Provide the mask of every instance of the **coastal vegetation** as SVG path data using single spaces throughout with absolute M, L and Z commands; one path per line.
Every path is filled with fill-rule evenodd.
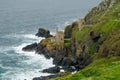
M 59 72 L 53 76 L 54 75 L 36 78 L 32 79 L 34 80 L 43 80 L 41 79 L 49 80 L 47 79 L 56 80 L 118 80 L 120 79 L 119 75 L 120 71 L 119 72 L 120 66 L 120 0 L 103 0 L 98 6 L 93 8 L 83 19 L 79 19 L 71 24 L 65 27 L 65 29 L 64 33 L 60 31 L 57 31 L 55 36 L 50 35 L 45 38 L 47 39 L 42 40 L 38 45 L 35 50 L 38 54 L 46 55 L 44 56 L 47 58 L 53 57 L 53 65 L 54 63 L 56 67 L 57 65 L 57 69 L 62 69 L 66 72 L 63 73 Z M 54 68 L 47 69 L 48 71 L 52 69 L 57 71 L 55 66 Z M 78 71 L 74 74 L 69 74 L 75 71 Z M 51 78 L 55 78 L 56 79 L 51 79 Z M 58 67 L 61 66 L 62 68 Z
M 84 69 L 72 75 L 69 75 L 62 77 L 54 79 L 50 79 L 53 80 L 119 80 L 120 79 L 119 75 L 120 71 L 119 72 L 120 66 L 120 57 L 113 57 L 109 58 L 103 58 L 95 61 L 88 66 Z
M 84 46 L 85 46 L 84 48 L 85 52 L 81 54 L 86 54 L 90 55 L 91 58 L 87 58 L 92 60 L 88 66 L 74 74 L 71 74 L 67 76 L 54 79 L 51 80 L 118 80 L 120 79 L 119 75 L 120 71 L 119 72 L 120 66 L 119 64 L 120 60 L 120 24 L 120 1 L 118 0 L 106 0 L 108 3 L 109 5 L 111 2 L 115 2 L 113 5 L 112 3 L 112 7 L 108 7 L 108 8 L 104 10 L 104 9 L 99 12 L 97 12 L 96 8 L 101 7 L 102 4 L 101 4 L 97 7 L 93 8 L 89 14 L 85 16 L 89 18 L 86 21 L 87 26 L 86 24 L 84 27 L 80 32 L 78 28 L 78 27 L 75 26 L 73 30 L 72 28 L 72 38 L 74 38 L 75 39 L 77 44 L 76 45 L 81 47 Z M 93 14 L 94 10 L 96 10 L 97 14 Z M 90 15 L 91 13 L 92 15 L 92 16 Z M 90 40 L 92 39 L 93 41 Z

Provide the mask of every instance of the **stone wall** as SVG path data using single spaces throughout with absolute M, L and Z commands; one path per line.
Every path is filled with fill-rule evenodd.
M 82 30 L 83 26 L 84 28 L 84 23 L 85 23 L 84 19 L 80 19 L 76 22 L 78 22 L 78 26 L 79 30 Z
M 64 33 L 61 31 L 57 31 L 56 34 L 56 43 L 64 42 Z

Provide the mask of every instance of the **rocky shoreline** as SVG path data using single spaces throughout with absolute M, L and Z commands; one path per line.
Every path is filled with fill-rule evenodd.
M 33 80 L 49 80 L 50 78 L 54 78 L 63 76 L 71 73 L 75 71 L 78 71 L 84 68 L 92 62 L 95 57 L 94 56 L 96 56 L 97 59 L 96 53 L 99 53 L 101 49 L 100 47 L 101 47 L 107 38 L 108 35 L 106 36 L 107 33 L 103 32 L 96 31 L 96 30 L 91 28 L 91 26 L 98 23 L 99 21 L 99 19 L 95 20 L 92 20 L 91 16 L 92 17 L 98 13 L 102 12 L 103 11 L 108 10 L 112 6 L 119 0 L 112 0 L 114 1 L 107 0 L 103 0 L 98 6 L 93 8 L 85 17 L 84 19 L 80 19 L 74 22 L 70 25 L 66 26 L 64 32 L 58 31 L 57 29 L 56 34 L 55 36 L 54 36 L 50 34 L 50 31 L 42 28 L 39 29 L 37 34 L 36 35 L 36 36 L 41 37 L 45 37 L 45 39 L 41 40 L 40 43 L 35 43 L 28 45 L 22 49 L 24 50 L 22 51 L 34 51 L 38 54 L 43 55 L 48 59 L 53 58 L 53 64 L 56 66 L 51 68 L 43 70 L 42 72 L 49 73 L 53 74 L 52 75 L 46 76 L 44 76 L 33 78 Z M 64 70 L 64 73 L 63 73 L 59 71 Z M 83 31 L 84 28 L 84 33 Z M 105 56 L 107 56 L 106 54 Z
M 41 27 L 38 31 L 39 36 L 37 35 L 35 36 L 41 37 L 45 37 L 45 39 L 41 40 L 40 43 L 33 43 L 22 48 L 24 49 L 21 50 L 26 51 L 34 51 L 38 54 L 43 55 L 48 59 L 53 58 L 53 63 L 55 66 L 56 67 L 52 67 L 48 69 L 45 69 L 41 72 L 46 73 L 50 73 L 55 75 L 43 76 L 36 78 L 32 79 L 35 80 L 47 80 L 51 78 L 59 77 L 61 74 L 61 72 L 59 71 L 63 70 L 65 74 L 67 72 L 71 73 L 79 70 L 83 68 L 87 65 L 89 64 L 83 64 L 81 62 L 83 61 L 79 62 L 80 58 L 82 61 L 82 57 L 77 57 L 74 53 L 73 55 L 69 55 L 68 53 L 70 52 L 70 54 L 71 54 L 71 47 L 73 44 L 71 46 L 71 39 L 69 42 L 65 41 L 62 43 L 57 42 L 55 43 L 50 43 L 49 44 L 51 36 L 54 37 L 51 35 L 49 34 L 51 33 L 48 34 L 49 31 L 42 28 Z M 66 36 L 70 36 L 70 35 L 68 35 L 68 33 L 69 32 L 64 32 L 67 33 L 67 34 L 64 34 Z M 66 42 L 70 44 L 67 45 L 65 44 Z M 51 48 L 46 47 L 48 46 L 48 43 L 49 45 Z M 66 37 L 69 38 L 71 37 Z M 70 33 L 69 34 L 72 34 Z
M 87 53 L 87 47 L 96 42 L 97 42 L 100 37 L 100 34 L 97 34 L 93 31 L 92 30 L 89 34 L 90 40 L 86 41 L 83 45 L 79 44 L 81 43 L 75 39 L 72 35 L 73 31 L 75 28 L 79 28 L 80 31 L 84 28 L 85 24 L 85 20 L 83 19 L 79 19 L 79 20 L 74 22 L 70 25 L 66 26 L 64 32 L 60 31 L 57 29 L 56 31 L 56 35 L 54 36 L 50 34 L 50 31 L 42 28 L 39 29 L 36 35 L 36 36 L 40 37 L 44 37 L 46 39 L 42 39 L 39 43 L 33 43 L 22 48 L 24 49 L 21 50 L 26 51 L 34 51 L 38 54 L 43 55 L 48 59 L 52 58 L 53 59 L 53 63 L 55 66 L 48 69 L 45 69 L 41 72 L 45 73 L 49 73 L 53 75 L 45 76 L 44 76 L 33 78 L 33 80 L 50 80 L 48 79 L 53 78 L 59 77 L 62 75 L 60 74 L 69 73 L 70 73 L 78 71 L 82 69 L 92 62 L 92 57 L 91 59 L 90 54 Z M 65 72 L 61 72 L 62 69 Z M 97 47 L 98 46 L 94 47 L 97 48 Z

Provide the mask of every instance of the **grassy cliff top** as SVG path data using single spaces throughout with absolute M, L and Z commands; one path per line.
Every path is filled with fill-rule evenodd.
M 105 1 L 109 1 L 110 7 L 106 8 L 102 11 L 98 9 L 102 9 L 99 7 L 100 8 L 96 7 L 92 9 L 92 10 L 87 16 L 88 21 L 86 22 L 87 26 L 86 26 L 80 31 L 76 26 L 72 31 L 72 38 L 73 38 L 81 44 L 76 44 L 82 46 L 86 43 L 86 42 L 91 40 L 90 33 L 93 32 L 94 32 L 94 36 L 99 35 L 99 39 L 95 42 L 89 46 L 87 46 L 87 50 L 86 53 L 89 53 L 92 57 L 93 55 L 93 62 L 88 66 L 82 70 L 72 75 L 69 75 L 64 77 L 53 79 L 56 80 L 120 80 L 120 75 L 119 77 L 120 71 L 120 36 L 120 0 L 107 0 Z M 96 51 L 95 52 L 95 48 L 96 46 L 100 48 Z M 111 6 L 112 3 L 110 3 L 115 1 L 118 1 Z M 94 10 L 99 10 L 96 15 L 96 11 Z M 106 3 L 103 3 L 99 5 L 101 5 Z M 105 7 L 104 5 L 101 7 Z M 72 25 L 70 26 L 69 24 L 70 28 Z
M 110 58 L 106 58 L 100 59 L 96 61 L 95 61 L 84 69 L 72 75 L 69 75 L 64 77 L 53 79 L 56 80 L 120 80 L 120 75 L 119 77 L 120 69 L 119 71 L 120 67 L 120 57 L 114 57 Z

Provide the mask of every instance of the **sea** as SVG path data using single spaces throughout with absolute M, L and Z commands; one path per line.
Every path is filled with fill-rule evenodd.
M 92 8 L 97 5 L 102 1 L 100 0 L 0 0 L 0 80 L 32 80 L 33 77 L 37 77 L 41 76 L 50 75 L 47 73 L 42 73 L 41 70 L 54 66 L 52 63 L 52 59 L 46 59 L 43 55 L 39 55 L 34 52 L 26 52 L 22 51 L 22 48 L 29 44 L 36 42 L 39 43 L 42 38 L 40 36 L 39 38 L 35 36 L 39 28 L 44 28 L 50 30 L 51 34 L 55 35 L 56 28 L 59 28 L 60 30 L 64 30 L 65 26 L 71 23 L 79 18 L 83 18 L 91 9 Z

